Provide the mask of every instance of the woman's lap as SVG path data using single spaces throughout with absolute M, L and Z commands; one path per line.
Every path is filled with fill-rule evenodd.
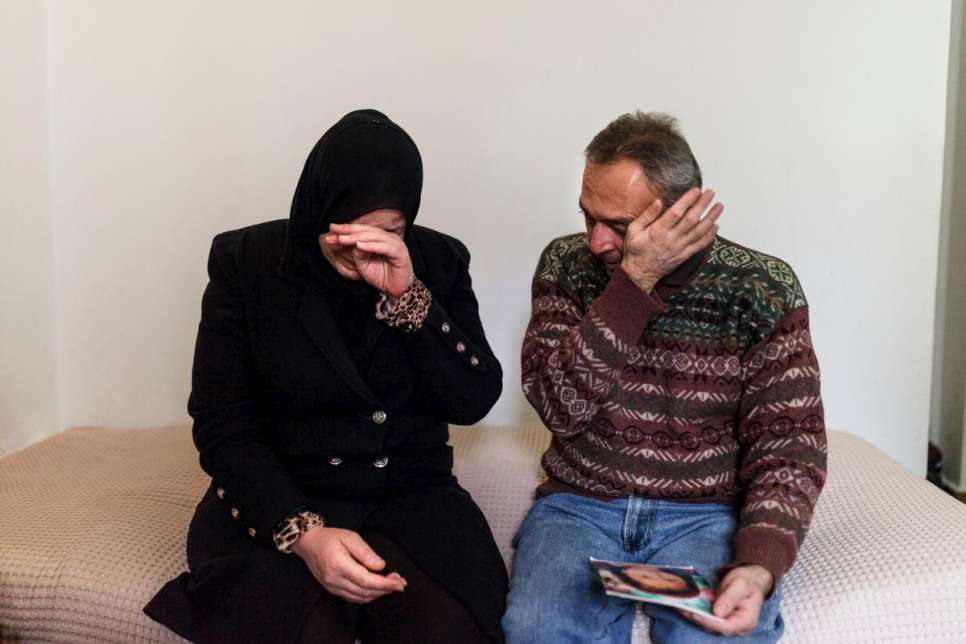
M 369 641 L 394 641 L 392 622 L 417 634 L 407 641 L 444 641 L 455 633 L 465 642 L 492 641 L 500 634 L 499 621 L 505 594 L 505 568 L 481 514 L 464 490 L 458 489 L 435 492 L 423 490 L 397 504 L 385 503 L 359 531 L 371 546 L 410 582 L 405 593 L 375 601 L 365 611 L 326 592 L 296 555 L 282 555 L 269 546 L 249 537 L 217 499 L 208 497 L 200 503 L 189 530 L 188 559 L 191 570 L 164 587 L 146 609 L 149 615 L 187 638 L 202 642 L 239 641 L 338 641 L 340 631 L 350 643 L 356 636 L 356 625 Z M 450 567 L 465 569 L 460 575 L 474 574 L 486 591 L 469 596 L 453 594 L 432 574 L 440 565 L 435 551 L 418 559 L 409 555 L 407 545 L 414 537 L 399 528 L 401 539 L 394 533 L 404 519 L 427 521 L 415 507 L 438 504 L 453 511 L 452 516 L 442 511 L 424 526 L 439 541 L 439 552 L 445 552 Z M 420 614 L 442 623 L 446 630 L 420 630 Z M 480 635 L 479 622 L 484 624 L 489 640 Z M 487 551 L 494 550 L 490 557 L 480 557 L 479 550 Z M 485 561 L 484 567 L 463 563 Z M 320 632 L 327 633 L 323 639 L 312 639 Z
M 304 628 L 299 641 L 305 644 L 327 642 L 351 644 L 357 636 L 364 644 L 378 644 L 396 642 L 419 642 L 429 644 L 449 644 L 453 642 L 464 644 L 476 644 L 490 641 L 483 635 L 471 613 L 450 593 L 418 567 L 406 553 L 391 537 L 380 531 L 363 530 L 362 535 L 367 542 L 387 563 L 386 572 L 399 572 L 409 583 L 404 592 L 390 594 L 367 604 L 356 606 L 326 593 L 306 618 Z

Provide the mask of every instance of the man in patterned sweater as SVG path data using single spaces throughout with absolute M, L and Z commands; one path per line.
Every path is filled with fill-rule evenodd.
M 633 604 L 604 596 L 587 557 L 693 567 L 710 580 L 718 580 L 713 609 L 719 621 L 647 603 L 654 642 L 698 642 L 741 633 L 747 641 L 776 642 L 784 628 L 779 612 L 782 577 L 792 566 L 825 479 L 826 443 L 818 364 L 810 340 L 807 304 L 795 274 L 785 262 L 716 236 L 721 207 L 710 190 L 702 192 L 699 166 L 671 116 L 639 112 L 618 117 L 588 145 L 580 201 L 588 232 L 552 240 L 540 258 L 532 286 L 533 309 L 522 352 L 523 391 L 553 436 L 541 462 L 549 477 L 514 540 L 517 549 L 504 627 L 510 642 L 629 642 L 633 620 Z

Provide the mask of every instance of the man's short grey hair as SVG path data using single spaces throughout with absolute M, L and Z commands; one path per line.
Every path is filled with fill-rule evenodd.
M 688 143 L 679 130 L 675 118 L 667 113 L 635 111 L 621 115 L 595 136 L 586 149 L 587 160 L 595 164 L 607 164 L 623 160 L 630 160 L 639 164 L 662 200 L 664 209 L 670 207 L 692 187 L 702 188 L 701 171 Z

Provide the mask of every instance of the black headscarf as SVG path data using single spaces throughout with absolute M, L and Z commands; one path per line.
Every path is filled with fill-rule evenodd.
M 307 239 L 317 246 L 317 235 L 328 229 L 329 223 L 346 223 L 367 212 L 384 208 L 399 209 L 407 222 L 407 231 L 412 225 L 419 208 L 422 183 L 422 161 L 416 145 L 406 132 L 382 113 L 371 109 L 351 111 L 327 131 L 318 141 L 307 158 L 293 198 L 289 222 L 289 238 L 294 244 Z
M 292 201 L 283 265 L 308 263 L 329 292 L 329 300 L 344 339 L 358 368 L 364 372 L 370 351 L 365 331 L 373 316 L 373 304 L 378 293 L 364 282 L 348 280 L 337 273 L 322 254 L 317 237 L 325 233 L 331 223 L 348 223 L 365 213 L 380 209 L 395 209 L 401 211 L 406 222 L 406 233 L 410 230 L 419 208 L 422 183 L 422 161 L 416 145 L 404 130 L 379 111 L 364 109 L 350 112 L 323 134 L 307 158 Z

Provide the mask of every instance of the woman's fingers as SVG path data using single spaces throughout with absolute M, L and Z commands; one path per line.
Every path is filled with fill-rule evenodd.
M 349 233 L 367 229 L 372 229 L 376 227 L 366 224 L 344 223 L 331 223 L 329 226 L 330 230 L 342 233 L 342 232 Z
M 342 572 L 343 578 L 348 582 L 360 589 L 385 593 L 388 592 L 399 592 L 405 589 L 405 585 L 401 577 L 399 578 L 386 576 L 370 572 L 360 565 L 355 564 L 347 567 Z
M 361 241 L 356 244 L 356 248 L 364 252 L 385 257 L 391 265 L 402 269 L 406 264 L 406 258 L 399 253 L 397 247 L 391 244 L 380 241 Z
M 355 246 L 372 254 L 384 255 L 391 258 L 395 255 L 392 254 L 397 250 L 395 246 L 387 242 L 378 240 L 361 240 L 357 242 Z
M 380 593 L 355 591 L 351 588 L 354 588 L 348 585 L 344 587 L 333 587 L 329 589 L 332 593 L 345 599 L 353 603 L 360 604 L 368 603 L 389 593 L 384 592 Z
M 330 234 L 335 234 L 341 236 L 363 235 L 368 234 L 374 234 L 392 237 L 401 241 L 402 239 L 398 234 L 390 232 L 382 228 L 363 224 L 330 224 L 329 230 Z
M 353 561 L 364 566 L 371 571 L 378 571 L 383 569 L 386 563 L 369 545 L 357 532 L 348 532 L 341 541 L 346 550 L 347 554 L 350 555 Z
M 366 600 L 370 600 L 376 598 L 376 592 L 364 589 L 344 579 L 340 579 L 328 585 L 330 592 L 343 596 Z
M 400 575 L 391 576 L 377 574 L 373 571 L 383 570 L 385 563 L 357 533 L 352 533 L 343 540 L 343 544 L 346 548 L 346 558 L 341 561 L 339 571 L 343 577 L 352 583 L 362 588 L 373 590 L 390 592 L 404 590 L 406 582 Z
M 373 599 L 395 591 L 395 589 L 387 589 L 371 588 L 361 584 L 357 583 L 347 576 L 342 576 L 331 585 L 340 590 L 368 599 Z
M 379 229 L 372 229 L 353 233 L 343 234 L 330 233 L 324 237 L 325 242 L 334 246 L 356 246 L 372 253 L 382 255 L 397 260 L 401 260 L 408 255 L 408 250 L 399 236 Z
M 405 247 L 404 243 L 399 236 L 377 229 L 369 230 L 352 233 L 331 233 L 325 236 L 326 241 L 332 240 L 329 243 L 343 245 L 352 245 L 361 242 L 369 242 L 378 241 L 388 243 L 398 247 Z
M 351 558 L 348 553 L 344 553 L 326 576 L 326 580 L 323 584 L 328 591 L 355 603 L 366 603 L 390 593 L 404 590 L 405 586 L 401 582 L 401 578 L 388 578 L 370 572 Z
M 398 575 L 391 577 L 373 573 L 357 560 L 354 554 L 347 548 L 332 566 L 329 587 L 334 590 L 345 592 L 369 600 L 373 599 L 391 592 L 398 592 L 405 589 L 405 581 Z M 381 568 L 385 562 L 366 546 L 367 553 L 360 551 L 359 555 L 368 558 L 369 565 Z M 343 545 L 350 539 L 344 539 Z M 364 543 L 360 537 L 359 542 Z

